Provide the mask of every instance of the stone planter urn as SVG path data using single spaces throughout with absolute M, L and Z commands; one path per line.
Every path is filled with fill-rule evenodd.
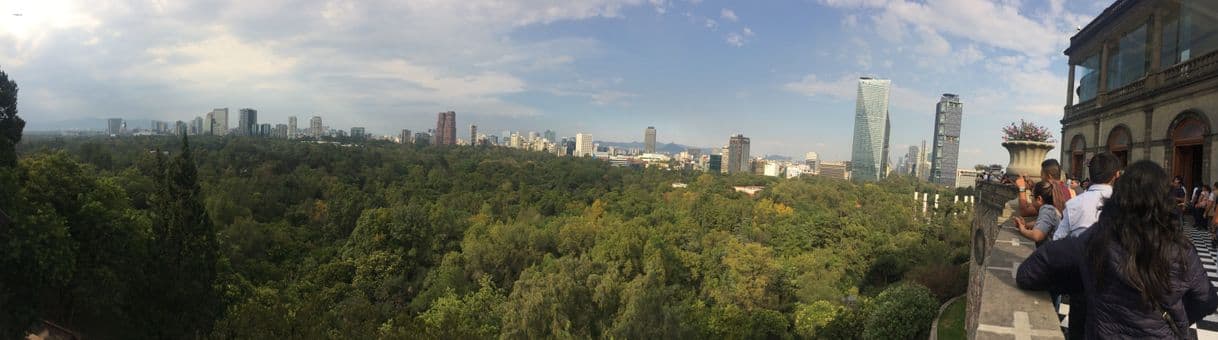
M 1032 179 L 1038 180 L 1040 176 L 1040 165 L 1045 159 L 1048 152 L 1055 148 L 1055 143 L 1029 141 L 1020 141 L 1016 140 L 1001 143 L 1009 151 L 1009 163 L 1006 169 L 1007 176 L 1017 176 L 1022 174 Z

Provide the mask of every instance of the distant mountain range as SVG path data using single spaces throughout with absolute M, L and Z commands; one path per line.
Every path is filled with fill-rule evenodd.
M 691 149 L 700 149 L 705 155 L 712 150 L 712 148 L 704 147 L 689 146 L 681 144 L 671 143 L 664 144 L 662 143 L 657 143 L 656 148 L 658 153 L 663 153 L 676 154 Z M 601 141 L 595 141 L 602 146 L 612 146 L 618 148 L 623 148 L 627 149 L 636 148 L 642 150 L 644 147 L 644 143 L 640 142 L 623 142 Z

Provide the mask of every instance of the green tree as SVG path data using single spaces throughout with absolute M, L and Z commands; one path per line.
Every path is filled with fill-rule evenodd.
M 929 290 L 923 286 L 913 283 L 906 283 L 893 286 L 886 289 L 875 298 L 873 306 L 867 316 L 862 337 L 868 339 L 923 339 L 927 337 L 931 323 L 937 311 L 938 303 Z
M 22 134 L 25 124 L 24 120 L 18 116 L 17 99 L 18 91 L 18 87 L 15 81 L 9 79 L 8 75 L 4 71 L 0 70 L 0 166 L 9 167 L 15 167 L 17 164 L 17 157 L 15 148 L 22 138 Z
M 151 293 L 144 298 L 149 300 L 148 316 L 150 336 L 160 338 L 179 338 L 198 337 L 210 333 L 212 325 L 223 309 L 217 285 L 219 252 L 215 229 L 203 205 L 203 196 L 197 177 L 197 172 L 187 138 L 183 135 L 181 152 L 170 162 L 163 175 L 160 203 L 155 207 L 157 217 L 153 228 L 151 276 L 149 280 Z

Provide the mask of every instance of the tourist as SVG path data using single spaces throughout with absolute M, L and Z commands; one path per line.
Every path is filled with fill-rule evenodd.
M 1054 196 L 1057 190 L 1051 182 L 1047 181 L 1040 181 L 1035 184 L 1032 189 L 1033 205 L 1038 212 L 1036 221 L 1034 225 L 1027 224 L 1025 219 L 1020 217 L 1013 218 L 1020 233 L 1025 237 L 1036 243 L 1038 247 L 1044 244 L 1054 232 L 1061 220 L 1061 212 L 1056 206 Z
M 1218 309 L 1218 290 L 1211 285 L 1197 253 L 1183 230 L 1172 221 L 1176 203 L 1169 190 L 1167 175 L 1161 167 L 1151 161 L 1140 161 L 1133 164 L 1117 182 L 1113 193 L 1094 228 L 1080 235 L 1040 247 L 1019 266 L 1016 279 L 1019 288 L 1034 290 L 1059 290 L 1071 294 L 1070 339 L 1144 338 L 1148 339 L 1191 338 L 1188 327 Z M 1091 316 L 1076 325 L 1075 310 L 1084 310 Z M 1078 296 L 1089 303 L 1081 306 L 1074 301 Z
M 1041 162 L 1041 180 L 1049 182 L 1053 186 L 1054 192 L 1054 197 L 1061 198 L 1052 202 L 1060 212 L 1064 208 L 1066 201 L 1075 196 L 1068 184 L 1061 180 L 1061 164 L 1055 159 L 1049 159 Z M 1037 216 L 1039 212 L 1037 208 L 1033 206 L 1032 199 L 1027 193 L 1026 186 L 1028 181 L 1022 176 L 1016 180 L 1016 185 L 1020 191 L 1018 199 L 1020 214 L 1025 217 L 1030 217 Z
M 1198 192 L 1194 196 L 1191 210 L 1195 228 L 1199 230 L 1207 230 L 1205 217 L 1208 209 L 1211 203 L 1210 199 L 1211 195 L 1211 188 L 1207 185 L 1200 185 Z
M 1174 200 L 1176 208 L 1173 211 L 1176 221 L 1182 226 L 1184 225 L 1183 221 L 1184 212 L 1187 207 L 1188 199 L 1188 194 L 1187 190 L 1183 184 L 1183 179 L 1179 176 L 1175 176 L 1171 183 L 1172 190 L 1171 195 Z
M 1089 160 L 1088 169 L 1091 183 L 1085 192 L 1070 200 L 1066 203 L 1061 222 L 1052 237 L 1053 241 L 1076 237 L 1084 232 L 1099 219 L 1101 209 L 1106 199 L 1112 195 L 1112 185 L 1120 176 L 1120 160 L 1110 152 L 1103 152 L 1096 155 Z M 1080 338 L 1084 323 L 1087 318 L 1086 296 L 1073 293 L 1070 297 L 1069 328 L 1073 339 Z

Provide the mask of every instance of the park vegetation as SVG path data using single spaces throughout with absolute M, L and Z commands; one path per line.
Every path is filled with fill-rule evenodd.
M 434 147 L 373 141 L 347 146 L 297 141 L 223 137 L 25 137 L 16 136 L 15 162 L 0 165 L 0 220 L 0 337 L 16 338 L 44 319 L 93 338 L 191 338 L 304 339 L 327 338 L 627 338 L 632 339 L 745 338 L 925 338 L 940 302 L 964 292 L 969 216 L 963 204 L 950 204 L 951 191 L 940 191 L 947 199 L 933 215 L 924 216 L 912 192 L 937 190 L 907 177 L 862 184 L 811 177 L 789 179 L 611 167 L 605 162 L 493 147 Z M 734 191 L 732 185 L 766 185 L 755 198 Z

